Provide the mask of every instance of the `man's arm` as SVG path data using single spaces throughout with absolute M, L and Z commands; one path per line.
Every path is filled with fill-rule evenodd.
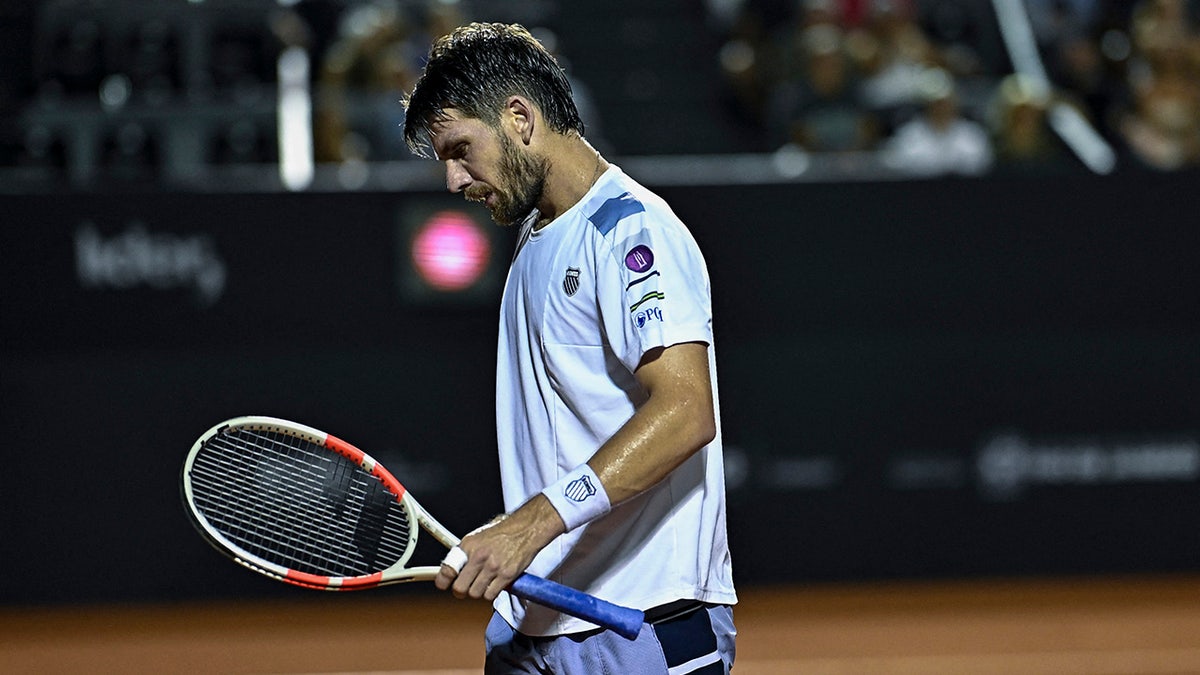
M 648 351 L 634 374 L 649 396 L 630 419 L 588 461 L 614 506 L 651 488 L 716 436 L 716 427 L 707 346 L 703 343 L 686 343 Z M 464 538 L 460 546 L 468 555 L 468 561 L 459 573 L 444 565 L 434 583 L 442 590 L 451 589 L 457 597 L 493 599 L 526 569 L 538 552 L 566 530 L 565 524 L 547 498 L 540 493 L 512 513 L 495 520 Z

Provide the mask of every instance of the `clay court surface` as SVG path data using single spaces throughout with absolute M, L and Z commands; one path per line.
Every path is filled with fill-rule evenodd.
M 741 589 L 742 601 L 735 614 L 740 634 L 735 672 L 744 675 L 836 674 L 1165 674 L 1200 673 L 1200 576 L 1177 577 L 885 584 Z M 330 596 L 264 604 L 201 604 L 0 610 L 0 673 L 384 673 L 411 675 L 462 675 L 480 672 L 482 629 L 488 615 L 487 607 L 442 596 L 380 590 L 347 600 Z

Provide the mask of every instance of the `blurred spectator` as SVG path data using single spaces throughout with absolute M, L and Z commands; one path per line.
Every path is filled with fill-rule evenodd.
M 1057 45 L 1065 39 L 1090 33 L 1093 26 L 1099 15 L 1098 0 L 1024 0 L 1036 41 L 1043 52 L 1043 56 L 1050 56 Z
M 769 74 L 773 86 L 781 82 L 787 82 L 806 75 L 807 65 L 813 51 L 812 29 L 819 27 L 841 29 L 840 17 L 836 10 L 836 4 L 830 0 L 800 0 L 788 21 L 776 26 L 770 31 L 771 67 Z
M 830 77 L 834 69 L 843 71 L 836 79 L 846 78 L 853 88 L 857 82 L 853 62 L 813 64 L 814 34 L 810 29 L 833 27 L 840 33 L 860 23 L 865 15 L 866 0 L 793 0 L 789 2 L 715 2 L 709 1 L 710 16 L 728 31 L 718 54 L 722 83 L 721 98 L 735 123 L 751 130 L 762 139 L 764 148 L 774 149 L 790 138 L 789 124 L 792 109 L 804 106 L 804 79 L 813 75 L 814 69 Z M 818 84 L 813 89 L 829 88 Z
M 1114 111 L 1125 99 L 1125 65 L 1130 53 L 1126 21 L 1115 16 L 1105 0 L 1025 0 L 1039 49 L 1049 78 L 1057 86 L 1058 98 L 1071 102 L 1104 138 L 1112 142 L 1116 140 L 1112 117 Z
M 1139 92 L 1134 110 L 1122 118 L 1121 127 L 1123 137 L 1136 157 L 1150 167 L 1162 170 L 1172 170 L 1200 164 L 1200 107 L 1196 103 L 1195 87 L 1177 81 L 1158 83 Z
M 1195 18 L 1187 0 L 1143 0 L 1136 4 L 1132 18 L 1132 31 L 1134 43 L 1138 50 L 1151 58 L 1164 55 L 1164 52 L 1183 52 L 1177 55 L 1194 66 L 1200 61 L 1200 38 L 1194 24 Z
M 747 130 L 751 137 L 763 135 L 766 124 L 767 100 L 771 86 L 771 56 L 767 38 L 768 29 L 761 13 L 754 8 L 743 5 L 737 8 L 737 13 L 730 21 L 730 28 L 718 52 L 718 64 L 720 75 L 720 86 L 718 96 L 725 111 L 737 128 Z
M 605 137 L 600 113 L 591 89 L 585 82 L 576 77 L 572 71 L 570 59 L 560 51 L 557 34 L 549 28 L 543 26 L 530 29 L 530 33 L 553 55 L 563 69 L 569 84 L 581 119 L 584 123 L 586 136 L 589 142 L 603 154 L 613 154 L 614 150 Z M 447 30 L 452 30 L 457 26 L 451 25 Z
M 920 22 L 928 38 L 935 45 L 941 65 L 958 78 L 992 75 L 1006 71 L 1008 64 L 1008 57 L 1000 34 L 993 0 L 920 0 Z
M 862 96 L 865 104 L 882 114 L 904 114 L 906 107 L 919 103 L 924 74 L 929 67 L 942 65 L 941 56 L 920 25 L 916 11 L 912 4 L 903 0 L 873 0 L 870 13 L 864 29 L 853 34 L 850 44 L 850 53 L 855 56 L 859 69 L 863 73 Z
M 1200 37 L 1184 0 L 1144 0 L 1135 7 L 1132 30 L 1135 59 L 1129 70 L 1129 83 L 1132 100 L 1119 121 L 1120 134 L 1135 157 L 1147 166 L 1162 170 L 1171 170 L 1200 164 Z
M 925 71 L 920 78 L 919 96 L 925 105 L 920 113 L 900 127 L 883 148 L 883 159 L 888 165 L 900 170 L 926 176 L 953 174 L 968 175 L 981 175 L 991 168 L 993 161 L 993 151 L 987 131 L 981 123 L 965 118 L 961 113 L 952 77 L 942 69 L 931 68 Z
M 803 52 L 794 55 L 802 69 L 798 74 L 777 84 L 772 93 L 771 112 L 773 136 L 784 138 L 787 143 L 811 151 L 823 152 L 838 151 L 861 151 L 873 148 L 878 138 L 879 126 L 875 116 L 858 100 L 856 84 L 843 48 L 844 37 L 841 29 L 833 23 L 818 23 L 805 29 L 798 40 Z
M 995 165 L 996 172 L 1026 174 L 1058 169 L 1068 165 L 1069 158 L 1063 145 L 1054 135 L 1047 124 L 1046 113 L 1050 100 L 1050 95 L 1045 86 L 1024 76 L 1014 74 L 1003 79 L 997 89 L 993 110 Z
M 1112 112 L 1124 100 L 1126 90 L 1123 73 L 1114 72 L 1104 54 L 1098 41 L 1085 34 L 1064 35 L 1055 47 L 1052 61 L 1048 64 L 1049 76 L 1064 93 L 1064 97 L 1078 104 L 1085 117 L 1089 119 L 1101 134 L 1112 140 Z M 1123 37 L 1110 33 L 1109 40 L 1119 40 Z
M 407 156 L 401 134 L 403 111 L 399 101 L 404 92 L 411 90 L 420 69 L 419 61 L 431 42 L 426 31 L 395 3 L 368 2 L 350 8 L 342 18 L 338 34 L 325 53 L 318 77 L 314 113 L 314 151 L 317 162 L 369 161 Z
M 436 39 L 452 31 L 466 21 L 459 2 L 444 0 L 426 1 L 421 3 L 422 7 L 416 15 L 420 19 L 416 26 L 417 30 L 409 41 L 410 57 L 416 65 L 423 67 L 429 48 Z
M 1169 170 L 1200 164 L 1200 88 L 1197 84 L 1196 75 L 1185 68 L 1183 62 L 1174 57 L 1155 63 L 1152 72 L 1146 75 L 1133 87 L 1134 99 L 1130 110 L 1121 118 L 1120 129 L 1122 136 L 1135 156 L 1145 164 L 1156 169 Z

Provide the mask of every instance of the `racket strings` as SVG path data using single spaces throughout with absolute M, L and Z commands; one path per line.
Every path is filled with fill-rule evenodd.
M 194 499 L 211 524 L 230 539 L 259 556 L 285 566 L 312 572 L 332 573 L 331 569 L 318 569 L 322 559 L 313 557 L 320 543 L 302 529 L 312 523 L 290 515 L 310 506 L 269 485 L 257 487 L 259 500 L 249 498 L 250 490 L 246 485 L 238 485 L 244 490 L 240 493 L 228 492 L 215 498 L 212 493 L 199 492 Z M 230 474 L 215 474 L 198 465 L 193 472 L 194 484 L 206 478 L 214 480 L 227 479 Z M 265 517 L 262 504 L 264 502 L 276 505 L 280 510 Z M 353 554 L 344 550 L 341 554 L 342 561 L 353 560 Z M 338 555 L 335 551 L 325 550 L 325 556 Z M 254 470 L 253 466 L 233 470 Z M 296 563 L 307 563 L 309 567 L 301 567 Z M 290 551 L 290 560 L 286 555 Z
M 195 504 L 214 528 L 248 552 L 270 562 L 299 571 L 333 577 L 363 576 L 383 570 L 401 559 L 409 546 L 411 525 L 407 511 L 381 483 L 354 462 L 317 444 L 280 432 L 231 429 L 212 437 L 198 454 L 191 470 Z
M 225 488 L 235 487 L 242 492 L 227 491 L 215 498 L 211 495 L 198 496 L 196 500 L 211 523 L 231 540 L 258 556 L 278 564 L 312 573 L 339 576 L 348 575 L 340 567 L 353 567 L 358 561 L 357 552 L 346 547 L 344 531 L 339 539 L 329 537 L 345 527 L 321 525 L 326 540 L 321 540 L 315 530 L 304 530 L 317 522 L 310 518 L 300 518 L 295 515 L 313 509 L 311 500 L 299 500 L 276 480 L 265 480 L 252 485 L 243 480 L 235 483 L 224 483 Z M 232 468 L 252 477 L 257 468 L 254 464 Z M 197 468 L 196 478 L 204 477 L 203 468 Z M 357 574 L 352 568 L 349 575 Z
M 370 572 L 390 562 L 379 563 L 377 559 L 386 558 L 390 548 L 395 558 L 402 554 L 404 543 L 388 545 L 388 537 L 382 537 L 384 545 L 375 549 L 380 555 L 369 556 L 373 533 L 385 534 L 379 510 L 347 511 L 347 506 L 362 504 L 369 498 L 364 486 L 374 483 L 373 479 L 346 484 L 358 470 L 353 464 L 318 447 L 304 456 L 306 463 L 298 464 L 278 461 L 279 457 L 258 458 L 257 463 L 238 462 L 236 469 L 242 477 L 253 475 L 257 480 L 255 487 L 262 503 L 276 507 L 264 515 L 252 498 L 248 499 L 244 484 L 237 508 L 245 510 L 250 520 L 222 519 L 235 537 L 240 536 L 244 543 L 264 545 L 269 550 L 255 552 L 269 559 L 264 553 L 292 554 L 291 559 L 274 561 L 293 568 L 339 576 Z M 322 463 L 324 472 L 312 470 L 311 459 Z M 300 567 L 297 563 L 310 564 L 316 567 Z M 291 448 L 297 451 L 305 447 L 300 445 Z M 368 525 L 364 532 L 364 514 Z M 320 481 L 320 492 L 315 491 Z
M 317 452 L 312 453 L 313 447 L 300 444 L 293 449 L 309 450 L 304 460 L 315 459 L 323 464 L 324 472 L 314 471 L 308 463 L 301 464 L 269 462 L 259 464 L 257 476 L 266 479 L 266 496 L 291 507 L 290 513 L 320 513 L 321 519 L 315 522 L 290 517 L 287 523 L 300 528 L 294 532 L 306 545 L 302 548 L 309 554 L 309 560 L 319 562 L 331 557 L 344 563 L 362 561 L 370 571 L 381 567 L 366 555 L 382 533 L 379 505 L 381 496 L 385 503 L 394 501 L 380 485 L 354 464 L 317 446 Z M 327 536 L 318 542 L 311 534 L 314 526 L 323 527 Z M 293 477 L 303 478 L 300 483 L 289 479 Z

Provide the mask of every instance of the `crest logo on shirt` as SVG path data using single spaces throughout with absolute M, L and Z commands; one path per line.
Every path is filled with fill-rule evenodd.
M 567 296 L 574 296 L 578 291 L 580 287 L 580 269 L 571 267 L 568 267 L 562 282 L 562 287 Z
M 637 273 L 641 273 L 650 269 L 654 263 L 654 255 L 649 247 L 645 245 L 637 245 L 625 255 L 625 264 L 631 270 Z
M 596 489 L 591 482 L 589 476 L 584 475 L 568 483 L 564 491 L 564 496 L 576 502 L 582 502 L 596 493 Z

